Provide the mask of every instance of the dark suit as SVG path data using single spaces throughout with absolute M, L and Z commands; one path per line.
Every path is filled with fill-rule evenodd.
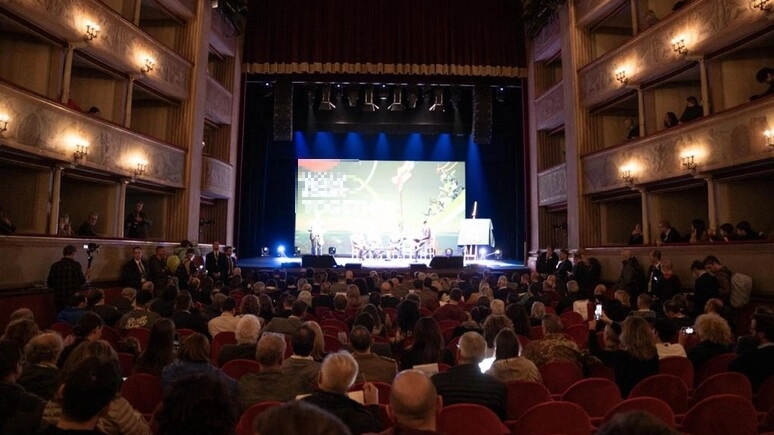
M 450 368 L 448 371 L 433 375 L 431 379 L 438 392 L 443 398 L 444 405 L 450 405 L 460 403 L 470 403 L 482 405 L 490 409 L 498 415 L 502 421 L 506 417 L 505 408 L 507 396 L 507 388 L 505 383 L 489 375 L 481 373 L 477 364 L 462 364 Z
M 696 279 L 694 288 L 693 311 L 694 318 L 704 313 L 704 306 L 709 299 L 719 297 L 720 285 L 716 277 L 708 273 L 704 272 Z
M 674 228 L 670 228 L 666 233 L 661 233 L 660 238 L 661 242 L 666 243 L 679 243 L 683 241 L 681 237 L 679 232 Z
M 154 290 L 157 295 L 161 294 L 166 285 L 166 282 L 170 274 L 166 264 L 166 259 L 160 259 L 155 255 L 148 260 L 149 271 L 148 271 L 149 279 L 153 281 L 154 285 Z
M 774 375 L 774 346 L 768 345 L 767 346 L 750 349 L 741 354 L 734 360 L 729 363 L 729 370 L 739 372 L 743 374 L 749 378 L 755 392 L 765 380 Z
M 125 285 L 139 290 L 141 287 L 143 282 L 148 279 L 149 266 L 146 260 L 141 260 L 145 273 L 144 275 L 133 258 L 123 265 L 122 274 L 122 278 Z
M 224 280 L 227 278 L 228 266 L 226 255 L 223 253 L 218 252 L 216 257 L 215 252 L 209 252 L 205 258 L 205 266 L 208 276 L 209 276 L 216 280 Z M 216 273 L 221 275 L 216 275 Z
M 565 282 L 569 281 L 572 273 L 573 266 L 570 260 L 566 259 L 563 261 L 559 262 L 556 268 L 555 275 L 556 273 L 557 278 Z
M 206 320 L 202 316 L 197 313 L 193 313 L 189 311 L 175 311 L 171 318 L 171 319 L 175 325 L 176 329 L 189 329 L 200 333 L 209 337 L 208 325 Z
M 558 264 L 559 260 L 558 254 L 554 251 L 551 256 L 547 258 L 546 252 L 544 252 L 539 255 L 536 266 L 536 269 L 538 273 L 546 275 L 554 273 Z

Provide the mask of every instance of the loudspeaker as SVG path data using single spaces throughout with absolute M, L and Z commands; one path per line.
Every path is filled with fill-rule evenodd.
M 293 141 L 293 86 L 291 81 L 287 80 L 279 80 L 275 83 L 274 90 L 273 132 L 274 141 Z
M 478 144 L 491 144 L 493 108 L 491 87 L 487 85 L 478 85 L 474 87 L 473 100 L 473 120 L 472 131 L 473 141 Z
M 427 269 L 427 265 L 423 263 L 411 263 L 413 264 L 409 264 L 410 269 L 412 272 L 421 271 L 426 271 Z
M 337 266 L 336 262 L 334 257 L 329 255 L 314 256 L 312 255 L 304 255 L 302 258 L 302 267 L 307 268 L 307 267 L 314 268 L 332 268 Z
M 347 270 L 361 270 L 362 268 L 362 263 L 346 263 L 343 267 Z
M 449 257 L 441 256 L 437 256 L 432 259 L 430 263 L 430 267 L 434 269 L 462 269 L 464 265 L 463 258 L 462 256 L 453 256 Z

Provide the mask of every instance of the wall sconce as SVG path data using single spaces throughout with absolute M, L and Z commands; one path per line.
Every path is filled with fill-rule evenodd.
M 137 178 L 138 177 L 142 176 L 146 173 L 147 169 L 147 162 L 143 161 L 138 161 L 134 170 L 134 174 L 132 180 L 134 182 L 136 182 Z
M 155 64 L 153 60 L 149 58 L 146 58 L 144 64 L 141 68 L 141 73 L 146 74 L 154 70 L 155 66 Z
M 774 130 L 768 130 L 764 131 L 764 133 L 765 138 L 766 137 L 768 146 L 770 151 L 774 151 Z M 0 126 L 2 125 L 1 123 Z
M 625 69 L 621 69 L 615 72 L 615 79 L 621 83 L 621 84 L 625 84 L 628 82 L 628 78 L 626 76 L 626 71 Z
M 632 175 L 631 170 L 622 170 L 621 173 L 621 178 L 627 185 L 632 186 L 634 181 L 634 177 Z
M 684 38 L 680 37 L 673 39 L 671 43 L 672 43 L 673 49 L 676 53 L 681 54 L 687 54 L 688 50 L 685 44 L 685 42 Z
M 100 30 L 100 28 L 97 24 L 87 23 L 86 25 L 85 38 L 87 41 L 91 41 L 97 37 Z
M 752 3 L 752 7 L 760 9 L 761 11 L 765 11 L 769 9 L 769 0 L 752 0 L 751 5 Z
M 690 156 L 685 156 L 681 158 L 682 164 L 682 166 L 686 169 L 693 171 L 695 171 L 697 165 L 694 160 L 694 155 L 688 155 Z
M 2 114 L 0 114 L 0 133 L 7 131 L 7 128 L 9 120 L 8 115 Z
M 78 165 L 80 161 L 84 159 L 88 154 L 88 144 L 82 141 L 78 141 L 75 145 L 75 150 L 73 153 L 73 160 L 71 166 L 73 168 Z

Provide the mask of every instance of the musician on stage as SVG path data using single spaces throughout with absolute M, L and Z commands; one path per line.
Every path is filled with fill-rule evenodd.
M 322 248 L 324 243 L 322 234 L 323 232 L 322 224 L 316 216 L 309 229 L 309 234 L 311 245 L 311 254 L 317 256 L 322 255 Z
M 415 244 L 414 255 L 415 260 L 417 259 L 420 251 L 426 248 L 429 243 L 431 243 L 432 233 L 431 229 L 428 225 L 427 220 L 423 220 L 423 225 L 421 231 L 421 237 L 418 239 L 414 239 Z

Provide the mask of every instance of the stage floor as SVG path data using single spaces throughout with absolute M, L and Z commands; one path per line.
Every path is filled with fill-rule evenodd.
M 429 268 L 430 259 L 373 259 L 367 258 L 363 260 L 346 256 L 334 256 L 338 268 L 346 268 L 350 265 L 361 269 L 376 270 L 409 270 L 418 265 Z M 299 269 L 303 266 L 301 257 L 276 257 L 268 256 L 239 259 L 238 265 L 243 268 L 268 269 L 282 268 L 289 269 Z M 494 271 L 513 271 L 529 271 L 523 263 L 509 260 L 501 260 L 487 259 L 483 260 L 464 261 L 464 267 L 469 268 L 487 268 Z

